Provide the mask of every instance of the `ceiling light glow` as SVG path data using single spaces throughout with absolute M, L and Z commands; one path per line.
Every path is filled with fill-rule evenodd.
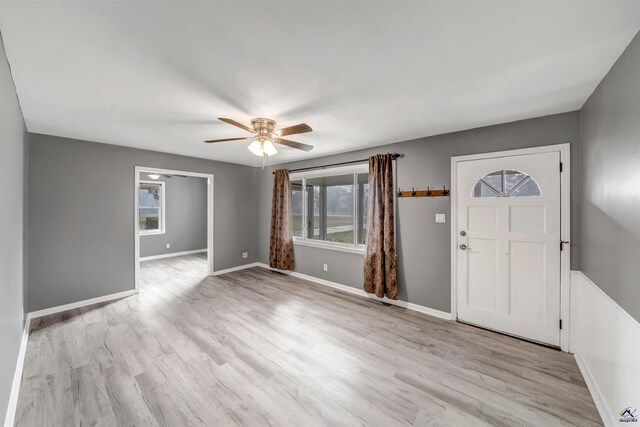
M 273 155 L 277 153 L 276 149 L 272 142 L 268 139 L 260 140 L 255 138 L 247 148 L 255 155 L 261 157 L 265 155 L 269 156 Z

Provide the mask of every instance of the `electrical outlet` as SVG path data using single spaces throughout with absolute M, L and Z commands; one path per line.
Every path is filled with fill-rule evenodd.
M 435 222 L 438 223 L 444 223 L 446 222 L 446 218 L 445 214 L 435 214 Z
M 328 271 L 328 266 L 329 265 L 325 264 L 323 265 L 323 269 L 325 272 Z
M 242 258 L 244 259 L 248 258 L 249 254 L 248 252 L 242 252 Z
M 170 243 L 166 243 L 166 248 L 169 249 L 170 247 Z

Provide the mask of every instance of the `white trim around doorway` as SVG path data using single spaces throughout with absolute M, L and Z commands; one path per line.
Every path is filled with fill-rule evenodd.
M 551 152 L 559 152 L 562 169 L 560 179 L 561 203 L 561 241 L 570 242 L 571 219 L 570 214 L 570 143 L 561 144 L 487 153 L 451 157 L 451 191 L 457 191 L 457 181 L 458 163 L 464 161 L 532 154 Z M 571 245 L 569 242 L 561 252 L 561 273 L 560 287 L 561 291 L 560 300 L 562 327 L 560 331 L 560 346 L 563 351 L 570 352 L 570 301 L 571 297 L 570 288 L 570 273 Z M 455 197 L 451 197 L 451 320 L 457 320 L 457 257 L 458 253 L 456 244 L 458 228 L 457 221 L 457 206 Z
M 214 269 L 214 245 L 213 241 L 214 219 L 214 175 L 187 171 L 182 171 L 140 166 L 135 166 L 134 171 L 135 175 L 134 180 L 134 229 L 134 271 L 135 293 L 139 293 L 140 263 L 140 241 L 138 215 L 138 189 L 140 181 L 140 172 L 155 172 L 160 174 L 179 175 L 185 175 L 190 177 L 207 178 L 207 243 L 208 275 L 213 275 Z

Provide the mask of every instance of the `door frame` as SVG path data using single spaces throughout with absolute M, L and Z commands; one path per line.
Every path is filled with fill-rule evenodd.
M 562 172 L 560 176 L 560 183 L 561 241 L 570 242 L 571 223 L 570 210 L 571 197 L 570 192 L 570 143 L 543 146 L 459 156 L 452 156 L 451 161 L 451 187 L 454 192 L 457 188 L 458 163 L 466 161 L 552 152 L 559 152 L 562 165 Z M 570 352 L 570 276 L 571 244 L 566 244 L 561 252 L 560 267 L 560 318 L 562 322 L 562 329 L 560 329 L 560 346 L 562 351 Z M 457 262 L 458 258 L 457 243 L 458 226 L 457 207 L 457 198 L 452 196 L 451 201 L 451 319 L 457 321 L 458 316 L 457 305 Z
M 208 275 L 211 276 L 214 272 L 214 241 L 213 237 L 214 225 L 214 175 L 210 174 L 186 171 L 157 168 L 153 167 L 135 166 L 134 169 L 134 213 L 133 217 L 134 225 L 134 271 L 135 293 L 139 293 L 140 263 L 140 242 L 138 212 L 138 189 L 140 181 L 140 172 L 147 172 L 174 175 L 185 175 L 190 177 L 207 178 L 207 253 Z

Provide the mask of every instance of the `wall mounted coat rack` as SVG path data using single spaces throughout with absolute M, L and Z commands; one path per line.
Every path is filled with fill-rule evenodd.
M 427 186 L 427 190 L 416 190 L 412 187 L 412 191 L 404 191 L 400 188 L 396 196 L 403 198 L 406 197 L 445 197 L 450 196 L 450 190 L 447 190 L 445 185 L 442 190 L 433 190 L 428 187 Z

